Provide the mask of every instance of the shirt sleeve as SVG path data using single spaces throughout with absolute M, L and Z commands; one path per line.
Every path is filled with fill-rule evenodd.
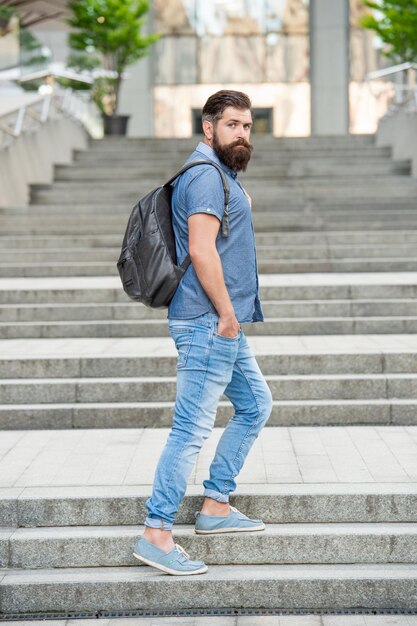
M 224 210 L 224 191 L 220 173 L 218 172 L 216 168 L 209 165 L 196 166 L 189 171 L 190 177 L 190 181 L 186 182 L 184 197 L 186 213 L 187 218 L 196 213 L 203 213 L 216 216 L 221 222 Z

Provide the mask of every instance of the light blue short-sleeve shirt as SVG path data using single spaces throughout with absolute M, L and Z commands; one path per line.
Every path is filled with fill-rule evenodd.
M 211 147 L 201 141 L 196 149 L 186 162 L 209 159 L 220 165 L 226 174 L 230 187 L 229 212 L 229 236 L 223 238 L 220 227 L 216 242 L 217 250 L 221 259 L 226 287 L 232 302 L 237 320 L 241 323 L 263 321 L 263 316 L 259 296 L 259 285 L 255 243 L 250 204 L 239 181 L 235 172 L 221 162 Z M 177 263 L 181 264 L 188 253 L 188 218 L 195 213 L 203 213 L 215 215 L 221 221 L 224 209 L 224 191 L 219 171 L 209 165 L 194 166 L 180 176 L 175 182 L 172 200 L 172 219 L 176 243 Z M 193 318 L 208 312 L 217 312 L 204 290 L 191 263 L 187 269 L 169 305 L 167 317 L 175 319 Z

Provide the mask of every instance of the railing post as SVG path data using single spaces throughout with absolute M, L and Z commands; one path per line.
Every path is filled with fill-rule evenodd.
M 14 134 L 17 138 L 21 133 L 23 128 L 24 120 L 26 112 L 26 107 L 22 106 L 18 111 L 17 117 L 14 129 Z
M 43 103 L 41 115 L 41 121 L 42 123 L 46 122 L 49 116 L 51 100 L 51 96 L 47 95 L 44 100 Z

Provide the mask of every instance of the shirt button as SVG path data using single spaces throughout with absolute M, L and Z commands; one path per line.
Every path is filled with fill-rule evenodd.
M 209 212 L 212 210 L 209 208 L 205 209 Z

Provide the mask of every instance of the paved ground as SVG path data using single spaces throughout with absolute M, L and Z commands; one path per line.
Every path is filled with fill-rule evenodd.
M 344 483 L 411 483 L 417 480 L 417 426 L 353 426 L 349 427 L 280 427 L 264 429 L 251 450 L 238 480 L 239 485 L 265 485 L 297 483 L 329 483 L 337 485 Z M 139 429 L 116 429 L 21 431 L 5 431 L 0 434 L 0 487 L 7 488 L 14 487 L 101 486 L 151 486 L 158 459 L 170 429 Z M 201 451 L 188 485 L 200 485 L 208 475 L 208 469 L 223 429 L 216 427 Z
M 176 350 L 171 337 L 150 337 L 128 338 L 74 338 L 10 339 L 0 340 L 0 354 L 3 359 L 31 358 L 38 357 L 60 358 L 128 356 L 176 356 Z M 255 355 L 268 354 L 364 354 L 408 352 L 413 353 L 417 352 L 417 334 L 398 334 L 382 335 L 339 335 L 307 336 L 247 336 Z
M 49 626 L 417 626 L 417 616 L 379 615 L 350 616 L 334 615 L 319 616 L 315 615 L 305 615 L 303 616 L 271 616 L 253 617 L 249 616 L 233 617 L 169 617 L 163 618 L 159 617 L 147 618 L 120 618 L 93 620 L 86 619 L 80 620 L 58 620 L 43 622 Z M 32 621 L 30 622 L 13 622 L 14 626 L 37 626 L 39 622 Z

